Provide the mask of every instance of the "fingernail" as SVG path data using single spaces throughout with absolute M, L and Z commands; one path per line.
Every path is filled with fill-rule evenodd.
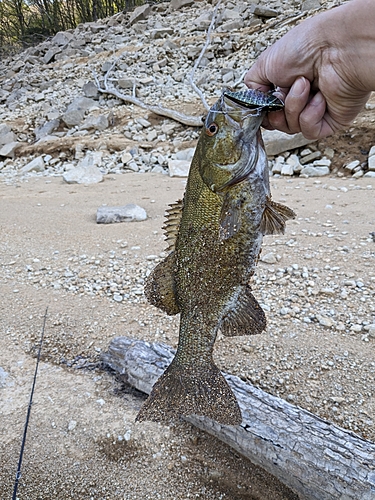
M 306 82 L 304 77 L 299 77 L 293 84 L 292 88 L 290 93 L 295 97 L 298 97 L 304 93 L 306 86 Z
M 321 92 L 317 92 L 313 98 L 311 100 L 309 104 L 313 106 L 319 106 L 324 102 L 324 98 Z

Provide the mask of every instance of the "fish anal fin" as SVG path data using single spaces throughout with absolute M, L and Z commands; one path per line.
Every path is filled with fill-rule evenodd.
M 175 359 L 155 384 L 149 397 L 142 406 L 135 421 L 142 421 L 149 420 L 168 424 L 182 416 L 194 415 L 207 417 L 224 425 L 239 425 L 242 420 L 241 412 L 235 397 L 232 391 L 220 371 L 213 363 L 206 365 L 193 364 L 188 366 L 179 364 Z
M 235 336 L 259 334 L 266 328 L 266 318 L 263 310 L 253 295 L 249 286 L 244 284 L 236 296 L 228 306 L 228 310 L 221 321 L 220 328 L 221 332 L 226 336 Z
M 172 252 L 161 262 L 157 265 L 147 279 L 145 284 L 144 291 L 146 298 L 152 304 L 170 315 L 174 315 L 180 312 L 180 310 L 176 300 L 174 275 L 175 259 L 174 252 Z
M 260 231 L 265 235 L 284 234 L 285 230 L 285 225 L 286 221 L 290 219 L 294 219 L 296 215 L 294 211 L 288 207 L 284 205 L 274 202 L 268 197 L 266 203 L 261 222 Z
M 174 250 L 181 219 L 182 215 L 183 204 L 183 200 L 178 200 L 177 202 L 170 205 L 166 212 L 166 219 L 165 223 L 163 227 L 164 233 L 169 245 L 167 250 L 169 251 Z

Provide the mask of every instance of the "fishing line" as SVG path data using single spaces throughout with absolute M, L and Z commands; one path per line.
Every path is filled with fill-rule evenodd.
M 33 397 L 36 381 L 37 374 L 40 358 L 43 341 L 44 337 L 45 327 L 48 309 L 48 306 L 45 312 L 42 329 L 40 342 L 35 370 L 30 398 L 28 408 L 21 447 L 16 476 L 13 493 L 12 500 L 17 500 L 17 490 L 20 478 L 21 478 L 21 468 L 28 427 L 33 399 Z

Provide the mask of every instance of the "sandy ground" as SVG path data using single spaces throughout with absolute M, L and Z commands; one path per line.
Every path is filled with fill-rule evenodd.
M 142 295 L 143 279 L 163 254 L 165 246 L 161 229 L 165 208 L 183 194 L 185 180 L 154 174 L 128 174 L 107 177 L 103 183 L 91 186 L 66 185 L 60 178 L 35 177 L 13 186 L 1 185 L 0 234 L 0 279 L 2 310 L 0 321 L 0 469 L 1 499 L 11 497 L 35 364 L 35 356 L 45 312 L 48 307 L 44 345 L 31 416 L 18 495 L 22 499 L 184 499 L 188 498 L 225 499 L 294 500 L 298 497 L 271 476 L 213 438 L 184 423 L 164 427 L 151 423 L 133 423 L 144 396 L 121 385 L 111 373 L 102 370 L 97 360 L 114 336 L 122 335 L 177 344 L 177 322 L 146 303 Z M 368 235 L 375 230 L 375 179 L 272 179 L 273 198 L 294 208 L 299 215 L 282 238 L 266 238 L 263 254 L 275 253 L 277 264 L 260 263 L 253 291 L 266 309 L 269 325 L 266 334 L 250 338 L 218 339 L 215 357 L 221 368 L 374 440 L 374 338 L 367 334 L 366 326 L 374 323 L 375 244 Z M 104 225 L 95 224 L 96 209 L 102 204 L 120 205 L 135 203 L 145 207 L 149 217 L 145 222 Z M 112 299 L 117 292 L 125 298 L 120 303 Z M 342 289 L 350 291 L 344 300 Z

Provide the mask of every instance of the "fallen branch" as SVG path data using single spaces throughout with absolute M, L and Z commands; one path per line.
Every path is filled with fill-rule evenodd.
M 243 416 L 243 423 L 239 426 L 224 426 L 206 418 L 193 416 L 185 418 L 191 423 L 217 437 L 272 474 L 306 500 L 335 500 L 339 498 L 368 500 L 375 499 L 375 444 L 341 428 L 301 408 L 292 405 L 253 386 L 246 384 L 237 377 L 230 375 L 225 375 L 238 400 Z M 120 374 L 126 382 L 143 392 L 149 394 L 154 383 L 171 361 L 174 353 L 172 348 L 164 344 L 152 343 L 117 336 L 111 343 L 107 353 L 102 355 L 103 362 Z
M 93 72 L 94 79 L 99 92 L 106 94 L 112 95 L 124 101 L 138 106 L 152 113 L 172 119 L 185 125 L 196 127 L 202 127 L 202 116 L 198 117 L 190 115 L 186 115 L 178 111 L 158 105 L 148 105 L 133 95 L 131 96 L 122 93 L 108 82 L 108 71 L 104 78 L 104 87 L 101 86 L 99 81 L 97 75 Z M 112 64 L 110 70 L 113 69 L 114 65 Z

